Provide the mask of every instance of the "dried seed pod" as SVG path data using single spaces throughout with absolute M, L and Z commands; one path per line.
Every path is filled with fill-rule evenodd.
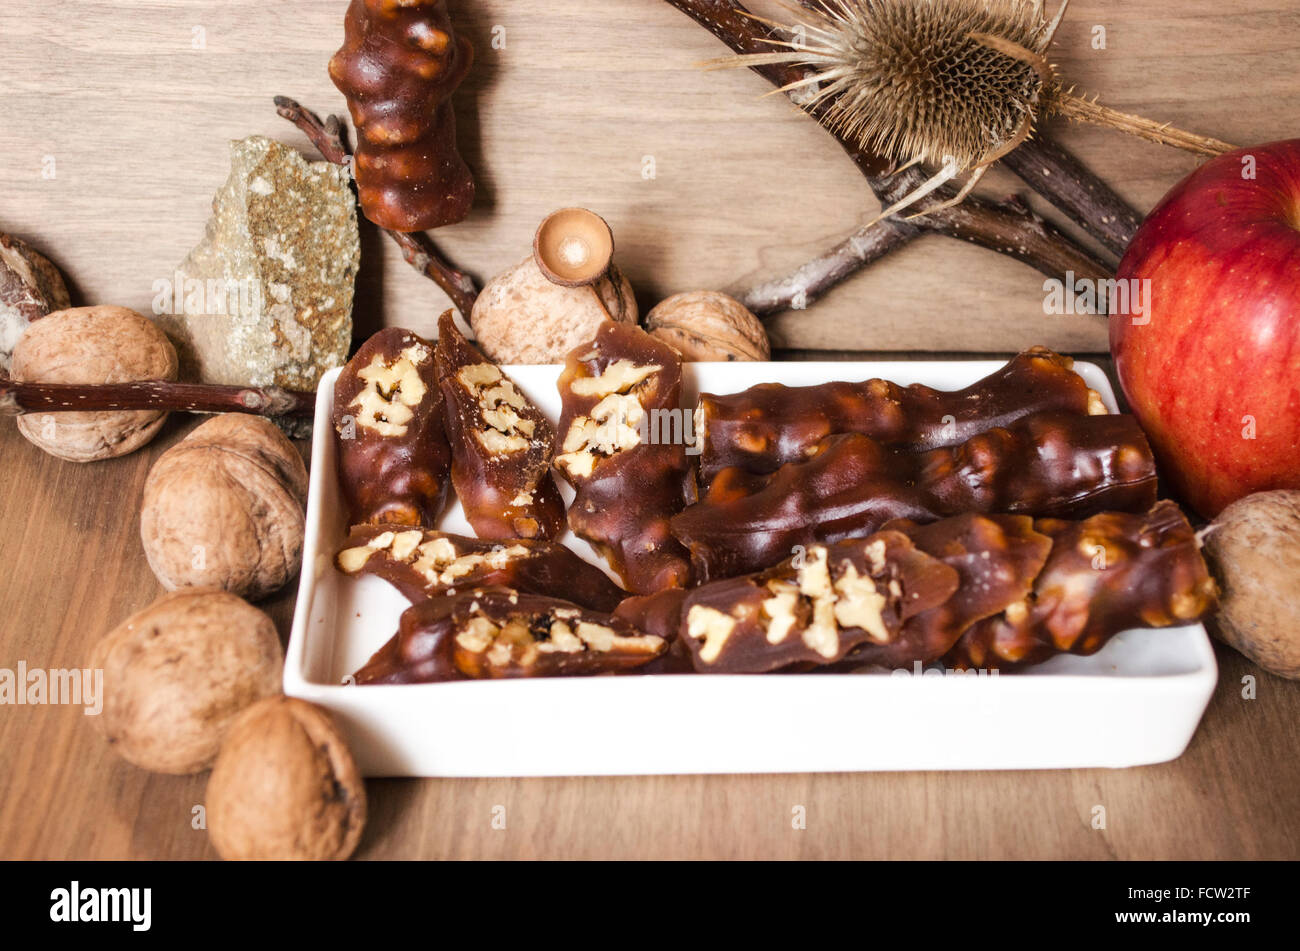
M 0 232 L 0 370 L 9 371 L 13 352 L 19 340 L 30 323 L 47 315 L 70 307 L 69 295 L 61 274 L 51 262 L 20 239 Z
M 554 538 L 565 528 L 565 508 L 550 469 L 556 434 L 550 422 L 499 367 L 488 359 L 461 334 L 449 309 L 440 319 L 436 358 L 438 376 L 446 404 L 446 430 L 452 451 L 452 480 L 467 519 L 480 538 L 498 540 L 521 538 Z
M 250 706 L 230 728 L 208 783 L 205 807 L 211 840 L 220 855 L 227 860 L 342 860 L 349 857 L 359 844 L 366 820 L 366 791 L 360 773 L 332 717 L 321 708 L 295 698 L 277 697 Z
M 686 361 L 767 361 L 771 355 L 770 342 L 761 321 L 739 301 L 725 294 L 710 291 L 680 293 L 659 303 L 646 316 L 645 327 L 652 335 L 674 347 Z
M 414 232 L 456 223 L 467 217 L 476 191 L 471 172 L 457 151 L 455 115 L 449 98 L 468 74 L 473 58 L 473 46 L 454 31 L 444 0 L 353 0 L 346 14 L 344 44 L 331 60 L 329 70 L 334 83 L 346 97 L 358 134 L 354 168 L 362 209 L 372 222 L 396 232 Z
M 373 335 L 357 352 L 336 380 L 333 410 L 340 486 L 350 509 L 349 524 L 371 523 L 413 526 L 434 526 L 446 501 L 451 452 L 444 429 L 445 402 L 437 378 L 433 346 L 415 334 L 399 328 L 387 328 Z
M 534 256 L 530 254 L 516 266 L 498 275 L 487 283 L 475 303 L 469 320 L 479 345 L 491 359 L 503 364 L 548 364 L 562 362 L 569 351 L 592 339 L 602 324 L 612 317 L 615 322 L 635 324 L 640 316 L 631 283 L 615 264 L 594 286 L 569 287 L 551 282 L 541 271 Z M 601 296 L 598 303 L 592 289 Z
M 30 324 L 14 351 L 11 375 L 15 381 L 69 384 L 126 383 L 147 380 L 176 380 L 179 361 L 174 347 L 160 329 L 145 316 L 123 307 L 98 306 L 57 311 Z M 168 413 L 156 410 L 38 413 L 18 417 L 17 426 L 24 437 L 50 454 L 73 462 L 87 462 L 127 455 L 151 441 L 163 425 Z
M 138 767 L 157 772 L 186 775 L 210 767 L 232 722 L 248 704 L 280 693 L 283 662 L 279 637 L 270 618 L 236 596 L 214 588 L 188 588 L 165 595 L 115 628 L 94 647 L 89 667 L 104 671 L 104 706 L 95 723 L 118 754 Z
M 882 156 L 899 166 L 923 163 L 939 169 L 930 180 L 878 215 L 877 221 L 910 207 L 945 183 L 968 172 L 967 180 L 955 197 L 927 210 L 927 214 L 960 202 L 976 186 L 989 167 L 1028 138 L 1036 122 L 1056 114 L 1115 128 L 1153 141 L 1210 156 L 1232 150 L 1232 145 L 1104 107 L 1064 86 L 1047 54 L 1069 2 L 1065 0 L 1051 19 L 1040 0 L 822 0 L 790 6 L 803 22 L 779 28 L 791 37 L 773 41 L 771 50 L 717 60 L 711 65 L 727 68 L 777 64 L 806 67 L 805 75 L 782 90 L 800 93 L 804 109 L 818 111 L 824 125 L 868 154 Z
M 186 586 L 213 585 L 255 601 L 281 588 L 298 572 L 302 555 L 308 475 L 300 453 L 272 422 L 262 417 L 231 413 L 206 420 L 156 461 L 145 483 L 141 514 L 141 540 L 150 565 L 160 582 L 170 590 Z

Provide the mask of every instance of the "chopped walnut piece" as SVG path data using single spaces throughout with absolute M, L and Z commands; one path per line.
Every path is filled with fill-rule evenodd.
M 482 363 L 464 366 L 457 375 L 461 384 L 478 404 L 482 418 L 489 428 L 477 432 L 475 436 L 490 454 L 507 454 L 521 452 L 529 448 L 536 429 L 535 420 L 522 417 L 519 412 L 527 410 L 528 402 L 511 381 L 493 364 Z
M 858 628 L 867 632 L 872 639 L 879 643 L 888 643 L 891 638 L 883 620 L 882 613 L 888 603 L 886 597 L 879 593 L 875 580 L 869 576 L 861 576 L 851 563 L 846 563 L 843 572 L 834 585 L 837 596 L 834 607 L 836 621 L 840 626 Z M 888 589 L 895 598 L 901 597 L 901 588 L 896 581 L 890 580 Z
M 603 323 L 592 342 L 570 352 L 557 385 L 562 402 L 555 470 L 573 485 L 576 495 L 567 515 L 569 527 L 605 557 L 626 588 L 635 594 L 649 594 L 690 584 L 689 554 L 672 535 L 669 521 L 694 494 L 681 409 L 682 367 L 679 353 L 636 326 Z M 651 427 L 652 422 L 679 420 L 680 426 Z
M 663 368 L 659 365 L 638 365 L 631 360 L 623 358 L 610 363 L 602 373 L 593 377 L 582 377 L 574 379 L 571 385 L 574 395 L 586 397 L 591 396 L 603 397 L 614 394 L 625 394 L 650 376 Z
M 407 425 L 414 416 L 414 410 L 425 398 L 428 390 L 417 369 L 433 355 L 426 346 L 417 343 L 403 350 L 395 361 L 386 360 L 383 354 L 376 353 L 369 364 L 357 372 L 365 386 L 349 405 L 357 409 L 356 422 L 358 426 L 372 430 L 384 437 L 401 437 L 407 434 Z
M 561 453 L 554 462 L 570 478 L 591 477 L 598 457 L 609 457 L 638 445 L 642 442 L 641 425 L 645 419 L 645 410 L 635 395 L 608 395 L 593 408 L 589 417 L 579 417 L 574 420 L 565 437 Z
M 591 675 L 643 667 L 668 649 L 665 637 L 644 633 L 621 618 L 587 610 L 572 603 L 545 596 L 525 594 L 504 587 L 478 588 L 455 596 L 425 600 L 404 613 L 398 635 L 383 647 L 357 675 L 358 683 L 410 683 L 463 678 L 501 678 Z
M 737 624 L 736 619 L 713 608 L 700 605 L 691 607 L 687 617 L 687 635 L 694 640 L 703 642 L 700 652 L 700 659 L 708 664 L 716 661 Z
M 707 584 L 687 594 L 679 636 L 698 672 L 753 673 L 838 663 L 863 644 L 892 642 L 912 615 L 944 602 L 957 589 L 957 572 L 916 548 L 904 534 L 890 531 L 865 539 L 848 540 L 831 546 L 816 545 L 766 572 Z

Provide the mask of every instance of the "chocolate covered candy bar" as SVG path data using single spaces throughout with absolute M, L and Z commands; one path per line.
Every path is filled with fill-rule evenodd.
M 353 524 L 372 523 L 412 526 L 434 526 L 445 503 L 451 454 L 444 430 L 444 400 L 437 382 L 433 346 L 408 330 L 388 328 L 373 335 L 347 364 L 336 381 L 332 417 L 335 431 L 339 483 Z
M 589 675 L 627 670 L 647 664 L 667 650 L 665 639 L 640 632 L 622 620 L 563 601 L 497 587 L 474 590 L 446 598 L 433 599 L 414 605 L 402 615 L 398 632 L 355 676 L 359 684 L 430 682 L 462 678 L 487 679 Z
M 708 486 L 721 471 L 732 467 L 758 474 L 774 472 L 784 464 L 806 460 L 826 437 L 846 433 L 862 433 L 889 447 L 920 451 L 960 444 L 980 432 L 1007 426 L 1028 415 L 1048 410 L 1095 415 L 1108 412 L 1099 397 L 1072 368 L 1073 360 L 1041 347 L 1024 352 L 993 374 L 960 391 L 947 392 L 920 385 L 901 386 L 878 378 L 863 382 L 834 382 L 805 388 L 763 383 L 734 395 L 701 395 L 698 416 L 702 450 L 700 458 L 701 485 Z
M 472 588 L 504 586 L 525 592 L 559 597 L 597 611 L 612 611 L 627 595 L 603 572 L 558 543 L 520 539 L 502 543 L 428 530 L 391 528 L 383 526 L 355 526 L 335 558 L 336 566 L 348 575 L 373 574 L 391 583 L 412 602 Z
M 461 334 L 449 309 L 441 316 L 435 362 L 446 407 L 446 430 L 452 450 L 451 478 L 467 519 L 479 537 L 488 539 L 553 538 L 563 530 L 566 510 L 550 470 L 555 434 L 550 422 L 504 373 Z
M 1022 514 L 1061 517 L 1086 515 L 1107 509 L 1145 511 L 1155 502 L 1156 467 L 1144 434 L 1132 416 L 1045 412 L 977 435 L 961 445 L 918 454 L 890 449 L 861 433 L 828 437 L 808 461 L 788 464 L 773 474 L 761 477 L 736 469 L 721 472 L 702 500 L 671 520 L 674 533 L 689 548 L 697 578 L 705 582 L 760 570 L 786 558 L 795 547 L 867 535 L 897 517 L 924 523 L 965 512 Z
M 924 525 L 902 521 L 891 523 L 888 528 L 906 535 L 919 550 L 936 558 L 957 573 L 957 588 L 947 600 L 909 619 L 896 637 L 886 642 L 867 643 L 853 650 L 843 663 L 844 668 L 874 667 L 907 668 L 916 663 L 928 664 L 944 656 L 972 624 L 1002 611 L 1028 595 L 1052 548 L 1051 538 L 1036 531 L 1032 520 L 1025 516 L 966 514 Z
M 688 649 L 696 671 L 723 673 L 761 673 L 799 666 L 835 664 L 857 647 L 867 643 L 888 644 L 896 641 L 909 620 L 948 601 L 958 589 L 958 571 L 916 548 L 906 534 L 884 531 L 868 538 L 814 546 L 767 572 L 708 584 L 689 593 L 682 608 L 679 641 Z
M 1077 523 L 1046 518 L 1035 523 L 1036 530 L 1054 540 L 1050 555 L 1030 594 L 968 630 L 944 661 L 955 668 L 1012 670 L 1040 663 L 1060 653 L 1089 655 L 1099 651 L 1116 633 L 1133 628 L 1157 628 L 1195 622 L 1214 607 L 1216 592 L 1192 528 L 1175 502 L 1163 501 L 1146 514 L 1104 513 Z
M 570 353 L 558 384 L 563 406 L 559 430 L 561 443 L 553 465 L 577 492 L 568 514 L 569 527 L 604 556 L 628 589 L 635 594 L 651 594 L 669 587 L 685 586 L 691 581 L 688 554 L 670 530 L 669 519 L 684 507 L 690 468 L 681 416 L 681 358 L 675 351 L 634 325 L 602 323 L 595 339 Z

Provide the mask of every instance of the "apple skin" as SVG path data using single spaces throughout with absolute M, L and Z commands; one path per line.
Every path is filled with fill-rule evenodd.
M 1144 222 L 1119 265 L 1119 279 L 1151 280 L 1145 325 L 1122 313 L 1110 317 L 1110 344 L 1123 392 L 1154 447 L 1169 487 L 1204 518 L 1212 518 L 1231 502 L 1258 491 L 1300 487 L 1300 138 L 1235 151 L 1213 158 L 1172 189 Z M 1248 155 L 1255 159 L 1255 179 L 1246 178 Z

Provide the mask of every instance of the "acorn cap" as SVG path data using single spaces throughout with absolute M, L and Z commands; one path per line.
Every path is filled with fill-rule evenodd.
M 605 276 L 611 266 L 614 249 L 614 241 L 611 228 L 605 220 L 593 212 L 580 208 L 566 208 L 553 213 L 543 220 L 536 233 L 533 246 L 534 257 L 539 268 L 550 282 L 563 286 L 574 287 L 591 285 Z

